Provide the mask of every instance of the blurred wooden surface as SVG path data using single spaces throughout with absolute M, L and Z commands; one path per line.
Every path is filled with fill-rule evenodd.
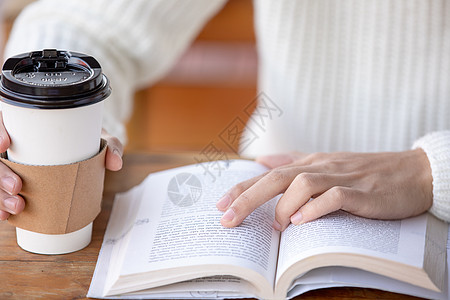
M 155 153 L 151 154 L 129 154 L 124 157 L 124 168 L 118 172 L 107 172 L 106 177 L 102 211 L 94 222 L 92 243 L 86 248 L 74 253 L 48 256 L 29 253 L 20 249 L 16 244 L 15 229 L 6 222 L 0 222 L 0 299 L 4 300 L 43 299 L 85 299 L 93 273 L 112 206 L 112 201 L 115 193 L 124 191 L 141 182 L 149 173 L 195 162 L 196 152 L 190 153 L 168 154 Z M 334 288 L 307 292 L 296 299 L 417 299 L 417 298 L 370 289 L 354 288 Z
M 229 0 L 220 12 L 208 22 L 193 43 L 165 77 L 155 84 L 137 93 L 135 97 L 133 114 L 127 125 L 129 140 L 125 151 L 141 152 L 150 151 L 201 150 L 211 142 L 237 117 L 246 122 L 248 117 L 243 111 L 254 99 L 256 95 L 257 62 L 253 24 L 253 6 L 251 0 Z M 0 35 L 0 40 L 6 40 L 15 18 L 22 6 L 34 0 L 9 1 L 4 11 L 3 30 Z M 216 146 L 225 150 L 229 150 L 225 144 L 219 141 Z
M 246 122 L 248 117 L 243 110 L 255 99 L 256 90 L 257 63 L 253 25 L 253 8 L 251 0 L 230 0 L 220 12 L 207 23 L 193 44 L 175 65 L 169 74 L 153 86 L 137 93 L 133 115 L 127 126 L 129 140 L 126 151 L 201 150 L 211 142 L 237 117 Z M 229 151 L 224 143 L 218 141 L 215 146 Z
M 246 89 L 242 88 L 195 87 L 183 86 L 178 87 L 159 85 L 136 94 L 134 114 L 132 118 L 132 128 L 128 127 L 129 139 L 126 151 L 130 152 L 141 151 L 166 151 L 180 150 L 199 151 L 212 142 L 218 147 L 226 151 L 231 151 L 218 136 L 238 116 L 246 121 L 247 117 L 244 113 L 244 109 L 254 98 L 254 90 L 250 88 Z M 238 149 L 235 142 L 233 149 Z

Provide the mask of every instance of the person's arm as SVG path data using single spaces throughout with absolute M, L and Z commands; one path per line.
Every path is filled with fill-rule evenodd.
M 100 0 L 40 0 L 26 7 L 15 22 L 5 50 L 6 56 L 47 48 L 54 48 L 81 52 L 94 56 L 100 63 L 104 72 L 110 80 L 113 92 L 105 103 L 104 127 L 110 134 L 119 138 L 123 142 L 127 141 L 124 124 L 131 115 L 133 94 L 136 89 L 151 84 L 165 75 L 199 32 L 204 24 L 223 6 L 225 0 Z
M 36 50 L 52 48 L 81 52 L 95 57 L 101 64 L 103 71 L 110 80 L 113 91 L 111 95 L 105 102 L 105 110 L 103 122 L 104 131 L 102 136 L 108 140 L 108 150 L 106 160 L 106 169 L 117 170 L 122 166 L 122 145 L 126 140 L 124 123 L 131 115 L 133 94 L 136 89 L 160 79 L 170 68 L 195 37 L 203 25 L 211 17 L 223 6 L 226 0 L 132 0 L 66 0 L 62 2 L 58 0 L 40 0 L 26 7 L 15 22 L 5 49 L 5 57 Z M 6 220 L 10 214 L 17 214 L 23 210 L 25 202 L 19 195 L 21 184 L 20 178 L 5 166 L 0 164 L 0 220 Z M 8 135 L 0 121 L 0 151 L 6 151 L 10 142 Z
M 450 222 L 450 130 L 448 131 L 440 131 L 431 133 L 417 140 L 414 144 L 413 148 L 421 148 L 426 153 L 431 167 L 433 191 L 433 203 L 430 209 L 430 212 L 440 219 Z
M 413 150 L 398 152 L 372 153 L 316 153 L 312 154 L 298 153 L 259 157 L 258 161 L 270 167 L 271 171 L 261 176 L 239 184 L 231 189 L 217 204 L 218 209 L 224 212 L 221 222 L 225 227 L 233 227 L 238 225 L 258 206 L 280 193 L 284 193 L 276 208 L 276 218 L 274 229 L 283 230 L 291 223 L 300 224 L 311 221 L 331 212 L 341 209 L 360 216 L 379 219 L 398 219 L 418 215 L 430 209 L 433 214 L 446 221 L 450 221 L 450 131 L 442 131 L 424 137 L 416 142 Z

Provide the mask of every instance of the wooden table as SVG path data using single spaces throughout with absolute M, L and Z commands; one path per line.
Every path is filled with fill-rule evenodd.
M 20 249 L 16 244 L 15 229 L 6 222 L 0 222 L 0 299 L 86 299 L 86 294 L 88 290 L 111 209 L 113 197 L 115 193 L 124 191 L 141 182 L 148 173 L 195 162 L 195 153 L 173 154 L 135 154 L 127 154 L 124 158 L 124 168 L 119 172 L 107 172 L 106 176 L 103 206 L 102 211 L 95 221 L 94 225 L 92 242 L 87 248 L 71 254 L 47 256 L 29 253 Z M 418 299 L 412 297 L 369 289 L 353 288 L 335 288 L 313 291 L 302 295 L 301 299 L 402 299 Z

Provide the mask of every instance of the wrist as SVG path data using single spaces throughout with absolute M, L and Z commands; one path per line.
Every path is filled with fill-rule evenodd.
M 418 183 L 421 188 L 419 189 L 423 192 L 424 208 L 425 210 L 429 210 L 431 208 L 433 201 L 433 179 L 432 172 L 429 160 L 427 155 L 423 149 L 419 148 L 410 151 L 413 156 L 413 160 L 412 162 L 417 168 L 417 177 Z
M 430 212 L 440 219 L 450 222 L 450 185 L 448 184 L 450 165 L 450 130 L 448 131 L 441 131 L 430 133 L 415 141 L 413 149 L 421 148 L 426 154 L 430 165 L 432 176 L 432 194 L 433 198 Z

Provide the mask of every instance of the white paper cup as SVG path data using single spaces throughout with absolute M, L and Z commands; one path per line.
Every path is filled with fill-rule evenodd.
M 7 151 L 9 160 L 20 163 L 34 165 L 58 165 L 67 164 L 80 161 L 94 156 L 99 152 L 101 135 L 102 122 L 103 102 L 99 102 L 92 105 L 79 107 L 70 109 L 40 109 L 40 110 L 16 106 L 5 103 L 1 103 L 4 124 L 7 130 L 11 140 L 11 146 Z
M 7 152 L 9 160 L 20 163 L 34 165 L 56 165 L 67 164 L 84 160 L 92 157 L 99 152 L 102 126 L 101 119 L 103 108 L 103 102 L 99 102 L 92 105 L 69 109 L 38 110 L 11 105 L 6 103 L 2 103 L 3 120 L 11 140 L 11 145 Z M 35 253 L 46 254 L 62 254 L 77 251 L 87 246 L 91 242 L 92 223 L 79 230 L 68 234 L 47 234 L 37 233 L 16 227 L 17 241 L 18 245 L 25 250 Z
M 67 69 L 72 59 L 73 73 L 57 70 L 49 70 L 30 72 L 17 75 L 12 80 L 25 78 L 25 88 L 29 87 L 28 94 L 35 92 L 39 94 L 46 93 L 50 90 L 48 97 L 39 96 L 37 101 L 33 100 L 33 95 L 28 95 L 32 100 L 29 104 L 27 95 L 21 95 L 18 100 L 12 95 L 4 92 L 5 88 L 0 90 L 3 121 L 11 140 L 11 146 L 7 151 L 9 160 L 19 163 L 33 165 L 57 165 L 68 164 L 84 160 L 94 156 L 100 151 L 100 146 L 102 123 L 103 101 L 110 93 L 109 87 L 106 77 L 97 69 L 101 68 L 96 61 L 92 61 L 81 54 L 50 50 L 44 50 L 41 55 L 44 59 L 51 55 L 57 54 L 63 59 L 68 57 Z M 30 252 L 42 254 L 61 254 L 77 251 L 87 246 L 91 242 L 92 228 L 92 222 L 79 230 L 65 234 L 47 234 L 34 232 L 16 227 L 17 242 L 20 247 Z M 86 87 L 89 80 L 93 81 L 93 75 L 101 78 L 97 82 L 101 87 L 90 84 L 97 90 L 90 94 Z M 84 66 L 80 67 L 82 74 L 77 74 L 76 63 L 88 61 L 84 65 L 97 63 L 96 67 L 95 72 Z M 74 88 L 78 84 L 83 92 L 79 99 L 75 95 L 66 97 L 64 93 L 74 93 L 78 90 Z M 26 55 L 19 55 L 16 63 Z M 45 82 L 41 85 L 35 86 L 40 83 L 36 78 Z M 9 89 L 15 88 L 12 84 Z
M 64 254 L 74 252 L 82 249 L 89 245 L 91 241 L 92 231 L 92 222 L 90 224 L 79 230 L 66 234 L 46 234 L 38 233 L 19 228 L 16 228 L 17 244 L 23 249 L 29 252 L 40 254 L 54 255 L 55 254 Z

